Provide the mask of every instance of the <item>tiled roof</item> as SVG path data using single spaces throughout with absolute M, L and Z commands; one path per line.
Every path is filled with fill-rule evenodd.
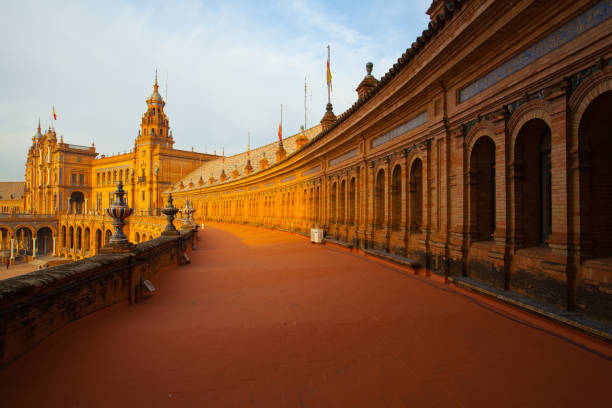
M 0 200 L 19 200 L 23 198 L 25 183 L 23 182 L 0 182 Z
M 225 161 L 221 158 L 205 162 L 200 166 L 174 185 L 171 191 L 180 190 L 180 184 L 183 183 L 183 190 L 188 190 L 198 188 L 200 177 L 202 178 L 205 186 L 210 186 L 209 182 L 210 176 L 214 177 L 215 181 L 212 185 L 223 184 L 219 181 L 223 169 L 227 178 L 226 182 L 233 181 L 232 172 L 236 169 L 240 174 L 237 180 L 246 176 L 245 169 L 248 159 L 250 159 L 253 170 L 251 174 L 261 171 L 259 167 L 259 162 L 265 157 L 268 161 L 268 167 L 272 165 L 276 162 L 276 152 L 278 149 L 278 142 L 274 142 L 267 145 L 250 150 L 250 156 L 245 152 L 231 156 L 225 157 Z M 302 133 L 299 133 L 283 139 L 283 145 L 288 157 L 297 150 L 296 141 Z M 319 124 L 305 131 L 304 134 L 309 141 L 321 132 L 321 125 Z M 195 185 L 191 188 L 188 188 L 191 182 Z

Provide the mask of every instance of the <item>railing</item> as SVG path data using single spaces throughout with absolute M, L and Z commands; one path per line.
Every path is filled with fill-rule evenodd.
M 0 369 L 26 352 L 55 331 L 72 321 L 120 301 L 127 300 L 132 304 L 139 301 L 142 281 L 149 279 L 159 270 L 165 267 L 177 267 L 185 261 L 184 253 L 193 248 L 195 236 L 190 230 L 176 237 L 162 237 L 139 244 L 131 253 L 116 253 L 108 255 L 98 255 L 79 261 L 64 264 L 33 272 L 29 274 L 0 281 L 0 320 L 2 328 L 0 332 Z

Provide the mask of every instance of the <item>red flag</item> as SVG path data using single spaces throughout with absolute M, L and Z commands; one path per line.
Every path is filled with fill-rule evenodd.
M 57 116 L 55 112 L 54 105 L 53 108 L 53 116 L 54 120 L 57 120 Z

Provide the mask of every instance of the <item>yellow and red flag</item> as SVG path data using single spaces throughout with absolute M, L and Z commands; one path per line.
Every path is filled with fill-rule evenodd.
M 53 105 L 53 109 L 52 112 L 54 120 L 57 120 L 57 116 Z
M 328 57 L 327 64 L 327 85 L 328 85 L 331 90 L 332 88 L 332 76 L 330 68 L 330 62 Z

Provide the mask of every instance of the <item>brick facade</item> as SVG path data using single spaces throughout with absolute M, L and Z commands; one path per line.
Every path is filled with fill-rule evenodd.
M 432 20 L 428 28 L 380 81 L 308 142 L 280 162 L 249 172 L 243 171 L 246 163 L 233 163 L 245 177 L 185 188 L 190 183 L 187 177 L 170 189 L 179 203 L 193 199 L 199 219 L 246 223 L 302 232 L 316 226 L 325 228 L 327 236 L 363 249 L 380 250 L 417 260 L 423 268 L 444 275 L 468 276 L 504 290 L 514 290 L 563 307 L 581 310 L 612 321 L 612 242 L 606 233 L 612 225 L 612 214 L 608 203 L 612 195 L 610 120 L 612 113 L 612 1 L 457 0 L 433 3 L 430 13 Z

